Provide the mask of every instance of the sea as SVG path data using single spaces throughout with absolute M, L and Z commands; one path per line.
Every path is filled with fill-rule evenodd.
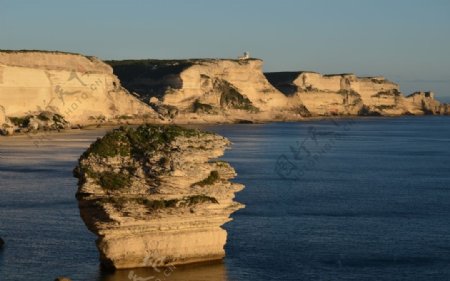
M 223 261 L 164 269 L 151 268 L 105 272 L 101 269 L 95 244 L 96 236 L 89 232 L 80 218 L 76 198 L 77 180 L 71 175 L 79 157 L 95 139 L 110 129 L 82 130 L 59 133 L 42 133 L 0 138 L 0 236 L 6 243 L 0 251 L 0 281 L 28 280 L 37 281 L 53 280 L 58 276 L 66 276 L 75 281 L 178 281 L 349 280 L 450 280 L 450 118 L 435 116 L 416 117 L 339 119 L 333 118 L 292 123 L 278 123 L 200 126 L 202 129 L 215 132 L 229 138 L 233 144 L 221 159 L 230 162 L 239 175 L 233 180 L 247 186 L 235 198 L 247 206 L 232 215 L 233 220 L 222 227 L 227 230 L 226 257 Z

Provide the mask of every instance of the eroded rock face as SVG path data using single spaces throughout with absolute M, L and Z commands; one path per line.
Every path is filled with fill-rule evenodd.
M 153 110 L 122 88 L 119 80 L 113 74 L 112 67 L 93 57 L 86 57 L 81 55 L 56 52 L 26 51 L 0 51 L 0 110 L 0 126 L 7 123 L 4 117 L 15 118 L 24 118 L 31 115 L 38 115 L 43 112 L 50 112 L 61 115 L 69 122 L 73 124 L 92 124 L 99 118 L 114 120 L 124 115 L 139 118 L 145 115 L 156 115 Z
M 400 91 L 399 85 L 381 77 L 358 77 L 353 74 L 324 75 L 312 72 L 293 72 L 263 73 L 262 69 L 263 61 L 256 59 L 242 61 L 211 59 L 200 60 L 177 60 L 167 61 L 151 60 L 117 61 L 109 62 L 113 67 L 115 72 L 129 90 L 137 93 L 143 101 L 149 102 L 163 117 L 179 123 L 190 122 L 206 123 L 219 122 L 232 122 L 237 120 L 266 121 L 300 120 L 312 116 L 404 115 L 405 114 L 418 115 L 444 112 L 446 108 L 439 109 L 438 102 L 433 98 L 405 97 Z M 176 115 L 168 115 L 166 107 L 176 110 Z M 426 106 L 421 107 L 423 99 Z
M 312 72 L 279 72 L 277 73 L 265 73 L 268 80 L 278 89 L 287 95 L 292 97 L 296 96 L 311 114 L 316 116 L 339 115 L 399 115 L 410 114 L 414 115 L 433 114 L 438 114 L 446 110 L 440 108 L 440 103 L 434 99 L 433 93 L 415 93 L 407 97 L 402 94 L 398 85 L 382 77 L 358 77 L 353 74 L 324 75 Z
M 233 201 L 235 193 L 241 190 L 244 186 L 228 181 L 236 176 L 234 169 L 227 163 L 211 160 L 221 156 L 230 144 L 228 140 L 220 136 L 174 126 L 161 126 L 145 125 L 135 129 L 120 128 L 98 140 L 83 154 L 75 171 L 75 175 L 79 180 L 78 198 L 81 216 L 89 229 L 99 237 L 97 241 L 101 261 L 104 266 L 112 268 L 127 268 L 181 264 L 219 259 L 224 257 L 224 246 L 227 234 L 221 226 L 230 220 L 229 215 L 244 206 Z
M 410 106 L 410 111 L 415 114 L 436 115 L 440 114 L 444 115 L 448 115 L 447 109 L 447 105 L 441 103 L 434 98 L 434 93 L 430 92 L 415 92 L 407 97 L 407 100 Z
M 240 61 L 223 59 L 199 59 L 197 60 L 185 60 L 165 61 L 153 60 L 119 61 L 108 62 L 113 66 L 115 74 L 119 77 L 126 88 L 131 91 L 138 93 L 143 101 L 148 102 L 152 99 L 158 99 L 161 104 L 178 108 L 178 114 L 172 119 L 176 122 L 224 122 L 242 119 L 253 120 L 276 120 L 286 118 L 301 118 L 297 112 L 289 109 L 302 105 L 297 98 L 290 98 L 279 91 L 268 82 L 262 71 L 263 61 L 254 59 Z

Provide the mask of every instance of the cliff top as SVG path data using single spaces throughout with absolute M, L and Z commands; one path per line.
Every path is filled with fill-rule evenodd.
M 230 59 L 180 59 L 170 60 L 148 59 L 113 60 L 105 61 L 108 64 L 113 67 L 115 74 L 119 76 L 121 80 L 128 81 L 137 77 L 150 77 L 154 79 L 159 79 L 169 75 L 175 75 L 179 74 L 190 67 L 207 63 L 213 63 L 221 61 L 228 61 L 243 64 L 249 61 L 262 61 L 259 59 L 251 59 L 246 60 Z
M 85 56 L 80 54 L 58 51 L 36 50 L 0 50 L 0 64 L 11 66 L 20 67 L 36 68 L 48 70 L 58 70 L 73 71 L 75 70 L 83 72 L 98 73 L 105 73 L 112 74 L 112 68 L 94 56 Z
M 272 83 L 288 83 L 292 82 L 297 79 L 300 75 L 305 74 L 316 74 L 321 76 L 325 78 L 344 77 L 352 76 L 360 80 L 370 80 L 375 83 L 389 83 L 396 84 L 381 76 L 372 76 L 364 77 L 356 76 L 355 74 L 351 73 L 327 74 L 323 74 L 313 71 L 288 71 L 286 72 L 268 72 L 264 73 L 268 80 Z
M 52 54 L 71 55 L 79 56 L 84 57 L 91 59 L 95 59 L 97 57 L 93 56 L 89 56 L 83 55 L 78 53 L 61 51 L 55 50 L 34 50 L 30 49 L 12 50 L 6 50 L 0 49 L 0 53 L 15 54 L 34 53 Z

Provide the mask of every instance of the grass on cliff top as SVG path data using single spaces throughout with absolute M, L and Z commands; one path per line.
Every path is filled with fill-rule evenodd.
M 91 60 L 96 57 L 91 56 L 87 56 L 82 54 L 77 53 L 69 52 L 54 50 L 36 50 L 30 49 L 10 50 L 4 50 L 0 49 L 0 54 L 1 52 L 6 53 L 39 53 L 56 54 L 73 55 L 85 57 Z
M 139 159 L 146 155 L 151 154 L 156 151 L 165 151 L 170 148 L 169 144 L 178 137 L 195 137 L 210 133 L 203 132 L 193 129 L 189 129 L 173 125 L 143 125 L 136 128 L 129 128 L 123 127 L 114 130 L 108 133 L 102 138 L 100 138 L 90 146 L 88 150 L 81 156 L 80 160 L 94 156 L 102 158 L 121 157 L 131 157 Z M 76 169 L 75 177 L 84 180 L 82 170 L 87 177 L 92 179 L 104 189 L 110 191 L 116 191 L 130 186 L 132 182 L 132 178 L 134 173 L 130 167 L 124 167 L 125 170 L 117 173 L 113 172 L 105 172 L 99 173 L 92 171 L 91 167 L 81 164 Z
M 200 136 L 204 134 L 210 134 L 194 129 L 189 129 L 173 125 L 143 125 L 136 128 L 130 128 L 122 127 L 106 134 L 103 138 L 100 138 L 90 146 L 88 150 L 82 156 L 87 157 L 92 154 L 105 158 L 110 157 L 121 156 L 121 157 L 150 153 L 161 148 L 165 145 L 168 145 L 178 137 L 191 137 Z

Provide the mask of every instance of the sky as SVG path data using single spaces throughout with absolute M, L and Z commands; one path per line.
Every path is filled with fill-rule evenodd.
M 264 71 L 292 71 L 307 70 L 325 73 L 355 73 L 361 76 L 371 76 L 382 75 L 395 82 L 399 83 L 403 92 L 409 94 L 417 90 L 432 90 L 443 101 L 450 102 L 450 1 L 445 0 L 235 0 L 79 0 L 0 0 L 0 49 L 34 49 L 67 51 L 97 56 L 102 59 L 123 59 L 218 58 L 235 58 L 248 50 L 252 56 L 265 60 Z

